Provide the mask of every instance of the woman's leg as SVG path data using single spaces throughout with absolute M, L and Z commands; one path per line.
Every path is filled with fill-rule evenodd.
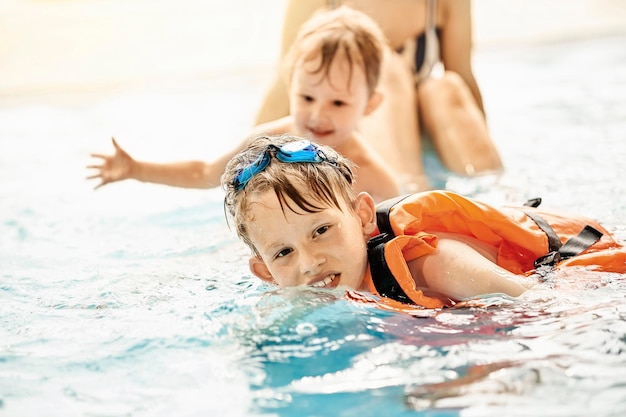
M 421 82 L 418 87 L 419 114 L 422 125 L 432 138 L 434 146 L 444 164 L 454 172 L 465 175 L 473 175 L 501 171 L 503 166 L 497 149 L 490 138 L 485 118 L 478 106 L 468 87 L 459 75 L 447 70 L 441 79 L 428 79 Z
M 419 131 L 419 125 L 417 117 L 415 89 L 412 72 L 400 55 L 392 51 L 388 51 L 383 65 L 378 89 L 383 95 L 383 101 L 375 111 L 363 119 L 358 128 L 366 140 L 390 167 L 396 172 L 405 192 L 416 192 L 428 189 L 428 182 L 423 169 Z

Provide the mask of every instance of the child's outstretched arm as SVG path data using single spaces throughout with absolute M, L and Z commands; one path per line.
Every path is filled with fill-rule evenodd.
M 201 161 L 188 161 L 168 163 L 154 163 L 135 160 L 112 138 L 112 142 L 116 152 L 112 155 L 96 154 L 90 154 L 94 158 L 100 159 L 102 163 L 88 165 L 87 168 L 97 170 L 87 179 L 100 179 L 100 183 L 94 188 L 96 189 L 113 182 L 129 179 L 184 188 L 211 188 L 219 185 L 219 181 L 227 160 L 231 157 L 231 152 L 212 163 L 208 163 Z
M 410 269 L 418 284 L 437 291 L 457 300 L 461 300 L 492 293 L 501 293 L 515 297 L 520 295 L 532 286 L 532 280 L 523 276 L 514 274 L 498 266 L 481 248 L 462 240 L 448 237 L 439 237 L 437 249 L 434 253 L 419 258 L 410 262 Z

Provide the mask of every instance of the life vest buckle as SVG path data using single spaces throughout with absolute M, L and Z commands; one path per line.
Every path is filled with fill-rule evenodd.
M 535 268 L 539 268 L 545 266 L 554 266 L 563 259 L 559 251 L 552 251 L 547 254 L 536 259 L 534 263 Z

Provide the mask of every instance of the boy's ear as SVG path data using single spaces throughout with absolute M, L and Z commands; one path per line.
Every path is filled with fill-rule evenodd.
M 270 283 L 275 284 L 272 276 L 269 270 L 266 265 L 261 258 L 254 256 L 249 259 L 249 268 L 252 273 L 256 276 L 262 280 Z
M 366 238 L 369 238 L 371 234 L 375 231 L 377 226 L 376 221 L 376 209 L 374 200 L 371 195 L 365 192 L 361 192 L 357 197 L 355 204 L 355 211 L 360 219 L 363 233 Z
M 370 97 L 366 106 L 364 114 L 366 116 L 368 115 L 378 108 L 381 103 L 383 99 L 383 94 L 378 91 L 374 91 L 374 92 Z

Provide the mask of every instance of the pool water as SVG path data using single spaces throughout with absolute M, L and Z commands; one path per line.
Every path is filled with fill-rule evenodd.
M 263 86 L 254 75 L 114 92 L 104 95 L 0 101 L 0 416 L 457 416 L 622 416 L 626 414 L 626 278 L 615 274 L 574 275 L 569 282 L 548 282 L 515 299 L 494 295 L 482 298 L 478 307 L 410 315 L 388 312 L 344 299 L 339 291 L 276 290 L 251 277 L 247 270 L 247 251 L 225 224 L 220 191 L 185 190 L 128 182 L 93 191 L 94 184 L 85 180 L 89 152 L 110 150 L 108 139 L 113 133 L 132 154 L 149 159 L 211 158 L 246 133 Z M 448 175 L 430 154 L 427 158 L 434 184 L 494 203 L 516 204 L 541 195 L 544 207 L 574 212 L 597 218 L 620 238 L 626 240 L 626 99 L 626 38 L 617 36 L 558 43 L 485 48 L 475 56 L 475 68 L 486 104 L 490 126 L 507 168 L 503 176 L 469 179 Z

